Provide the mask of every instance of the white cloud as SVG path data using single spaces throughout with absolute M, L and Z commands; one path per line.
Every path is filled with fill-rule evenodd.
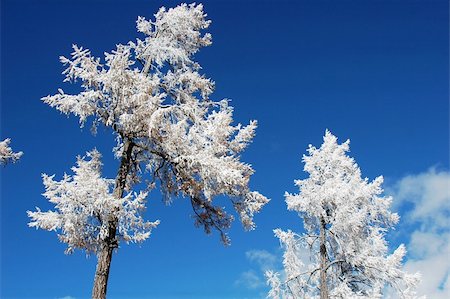
M 406 176 L 400 180 L 391 188 L 390 192 L 394 194 L 394 203 L 397 208 L 408 203 L 414 205 L 412 210 L 405 220 L 408 221 L 416 221 L 421 222 L 422 226 L 426 226 L 425 229 L 431 229 L 448 228 L 448 218 L 450 214 L 450 172 L 446 171 L 437 171 L 433 167 L 426 172 L 416 175 L 410 175 Z
M 277 258 L 275 255 L 265 250 L 250 250 L 246 252 L 246 258 L 252 262 L 256 262 L 260 267 L 263 271 L 274 268 L 275 264 L 276 264 Z
M 239 286 L 243 286 L 250 289 L 256 289 L 261 287 L 265 285 L 265 283 L 259 275 L 253 270 L 249 270 L 242 273 L 241 274 L 239 278 L 235 281 L 235 285 Z
M 267 270 L 273 269 L 276 265 L 278 260 L 277 256 L 265 250 L 260 250 L 254 249 L 246 252 L 245 254 L 247 259 L 255 265 L 259 269 L 251 269 L 247 271 L 242 272 L 239 277 L 235 282 L 235 286 L 242 286 L 251 289 L 257 289 L 266 286 L 266 281 L 263 273 Z
M 75 299 L 75 297 L 69 296 L 66 296 L 58 298 L 59 299 Z
M 408 246 L 409 258 L 405 265 L 407 271 L 413 273 L 419 271 L 422 275 L 422 281 L 417 290 L 419 295 L 425 295 L 429 298 L 438 299 L 450 298 L 450 229 L 449 225 L 450 207 L 450 171 L 437 171 L 433 167 L 426 172 L 415 175 L 409 175 L 401 179 L 389 191 L 394 197 L 394 203 L 397 208 L 404 211 L 403 216 L 403 221 L 412 226 L 417 225 L 418 228 L 411 232 Z

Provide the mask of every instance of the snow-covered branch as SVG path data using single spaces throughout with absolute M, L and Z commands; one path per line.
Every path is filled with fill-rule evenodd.
M 101 178 L 101 155 L 97 150 L 91 150 L 84 158 L 78 157 L 76 166 L 72 167 L 73 175 L 64 175 L 61 181 L 54 180 L 54 176 L 43 175 L 43 181 L 45 188 L 44 197 L 56 206 L 54 211 L 43 212 L 38 208 L 35 212 L 27 211 L 28 215 L 31 219 L 29 226 L 51 231 L 57 231 L 60 240 L 68 245 L 66 252 L 70 253 L 75 249 L 82 249 L 89 253 L 97 253 L 108 236 L 108 222 L 113 219 L 118 222 L 117 230 L 119 239 L 128 242 L 142 242 L 150 236 L 151 229 L 158 225 L 159 221 L 152 222 L 144 221 L 141 215 L 145 208 L 145 199 L 148 192 L 129 193 L 122 198 L 116 198 L 113 194 L 114 180 Z
M 10 146 L 11 139 L 9 138 L 8 138 L 0 142 L 0 165 L 5 165 L 10 162 L 15 163 L 23 154 L 23 152 L 13 152 L 13 151 Z

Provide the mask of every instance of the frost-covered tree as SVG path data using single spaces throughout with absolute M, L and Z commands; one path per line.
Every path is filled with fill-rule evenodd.
M 336 137 L 326 130 L 323 145 L 319 148 L 309 145 L 308 155 L 303 155 L 304 171 L 310 175 L 307 179 L 294 181 L 299 188 L 299 194 L 285 194 L 288 209 L 298 212 L 303 221 L 305 233 L 301 235 L 291 231 L 273 230 L 284 248 L 283 264 L 285 273 L 282 280 L 279 273 L 269 271 L 265 274 L 271 287 L 269 298 L 382 298 L 387 286 L 394 288 L 400 298 L 415 298 L 414 288 L 419 280 L 419 275 L 405 273 L 402 269 L 402 260 L 406 252 L 404 245 L 400 245 L 392 254 L 388 255 L 388 246 L 385 236 L 386 232 L 398 222 L 399 216 L 389 210 L 392 198 L 384 196 L 382 186 L 383 180 L 381 176 L 370 182 L 367 178 L 363 179 L 359 168 L 354 159 L 347 156 L 349 149 L 349 140 L 339 145 Z
M 0 142 L 0 165 L 5 165 L 10 162 L 15 163 L 24 154 L 21 151 L 16 153 L 12 150 L 9 144 L 10 144 L 11 140 L 12 139 L 8 138 Z
M 157 185 L 161 187 L 166 203 L 178 195 L 188 198 L 192 206 L 196 225 L 202 227 L 209 234 L 214 228 L 219 231 L 225 245 L 230 242 L 224 231 L 229 228 L 233 219 L 222 207 L 215 205 L 214 200 L 218 195 L 228 195 L 245 229 L 254 229 L 253 216 L 269 201 L 266 197 L 249 189 L 249 180 L 254 171 L 251 166 L 240 161 L 240 154 L 253 139 L 257 123 L 252 120 L 248 126 L 233 125 L 233 109 L 226 100 L 215 101 L 210 98 L 215 83 L 200 73 L 201 67 L 194 59 L 194 55 L 201 48 L 211 44 L 211 34 L 202 32 L 210 25 L 200 4 L 182 5 L 169 9 L 161 8 L 155 15 L 155 20 L 148 20 L 142 17 L 137 18 L 137 28 L 144 38 L 118 45 L 115 50 L 105 54 L 104 61 L 93 56 L 89 50 L 74 45 L 71 58 L 60 57 L 61 62 L 66 66 L 64 81 L 81 83 L 81 91 L 76 94 L 67 94 L 61 89 L 54 95 L 43 98 L 44 102 L 68 115 L 73 114 L 79 117 L 81 126 L 91 119 L 93 132 L 100 124 L 109 128 L 116 134 L 117 146 L 113 151 L 120 162 L 114 186 L 113 197 L 119 199 L 137 183 L 146 171 L 150 180 L 149 188 Z M 104 298 L 113 250 L 118 246 L 117 228 L 119 224 L 118 219 L 114 218 L 107 223 L 107 228 L 101 236 L 107 245 L 97 252 L 98 262 L 93 291 L 93 298 Z

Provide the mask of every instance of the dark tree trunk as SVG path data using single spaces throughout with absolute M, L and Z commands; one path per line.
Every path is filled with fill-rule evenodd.
M 106 298 L 107 285 L 112 257 L 114 247 L 110 247 L 105 244 L 104 249 L 103 247 L 97 256 L 98 260 L 96 270 L 92 294 L 92 298 L 97 299 L 102 299 Z
M 113 218 L 108 221 L 108 236 L 105 238 L 104 243 L 97 255 L 98 260 L 97 264 L 92 293 L 92 299 L 105 299 L 106 297 L 108 278 L 114 249 L 118 247 L 118 240 L 116 239 L 117 219 Z M 131 163 L 133 144 L 130 140 L 126 139 L 124 142 L 124 147 L 118 172 L 116 177 L 114 195 L 117 198 L 122 198 L 124 191 L 128 174 L 131 167 Z
M 327 277 L 326 273 L 327 269 L 327 265 L 328 261 L 327 260 L 326 239 L 326 225 L 325 221 L 322 217 L 321 219 L 320 234 L 320 299 L 328 299 L 328 294 Z

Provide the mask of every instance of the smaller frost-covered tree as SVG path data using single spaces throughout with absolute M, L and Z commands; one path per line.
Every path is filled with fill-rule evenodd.
M 89 253 L 100 253 L 105 246 L 110 246 L 106 239 L 109 235 L 109 223 L 113 221 L 117 222 L 117 241 L 122 240 L 126 242 L 142 242 L 150 236 L 151 229 L 158 225 L 160 221 L 150 222 L 144 221 L 141 214 L 145 208 L 145 200 L 147 192 L 134 193 L 130 192 L 122 198 L 115 197 L 113 193 L 114 187 L 114 180 L 100 177 L 102 164 L 100 160 L 101 156 L 97 150 L 92 150 L 83 157 L 78 157 L 76 166 L 72 167 L 73 176 L 65 174 L 61 181 L 54 180 L 54 176 L 43 175 L 43 183 L 45 187 L 44 197 L 54 204 L 56 211 L 42 212 L 38 207 L 36 212 L 27 211 L 28 215 L 31 219 L 29 226 L 51 231 L 59 231 L 58 238 L 68 245 L 66 253 L 72 253 L 74 249 L 81 249 Z
M 388 246 L 384 234 L 398 222 L 399 216 L 389 210 L 392 198 L 384 196 L 382 186 L 383 180 L 381 176 L 369 183 L 368 178 L 362 179 L 360 170 L 354 159 L 345 155 L 349 150 L 349 140 L 342 144 L 338 144 L 337 138 L 327 130 L 324 137 L 324 142 L 320 148 L 309 145 L 308 155 L 303 155 L 304 169 L 309 175 L 308 179 L 294 181 L 300 190 L 299 194 L 285 194 L 288 210 L 297 211 L 303 219 L 305 233 L 301 235 L 291 231 L 273 230 L 284 248 L 283 262 L 285 274 L 284 280 L 280 279 L 280 274 L 272 271 L 266 272 L 267 281 L 271 288 L 268 297 L 273 298 L 382 298 L 387 286 L 393 287 L 400 298 L 415 298 L 414 288 L 419 281 L 419 274 L 409 274 L 402 271 L 402 260 L 406 252 L 404 244 L 400 245 L 390 256 L 388 252 Z M 304 255 L 309 255 L 309 261 L 305 261 Z
M 8 138 L 0 142 L 0 165 L 5 165 L 10 162 L 15 163 L 23 154 L 23 152 L 16 152 L 18 153 L 13 152 L 13 151 L 9 145 L 12 139 Z

